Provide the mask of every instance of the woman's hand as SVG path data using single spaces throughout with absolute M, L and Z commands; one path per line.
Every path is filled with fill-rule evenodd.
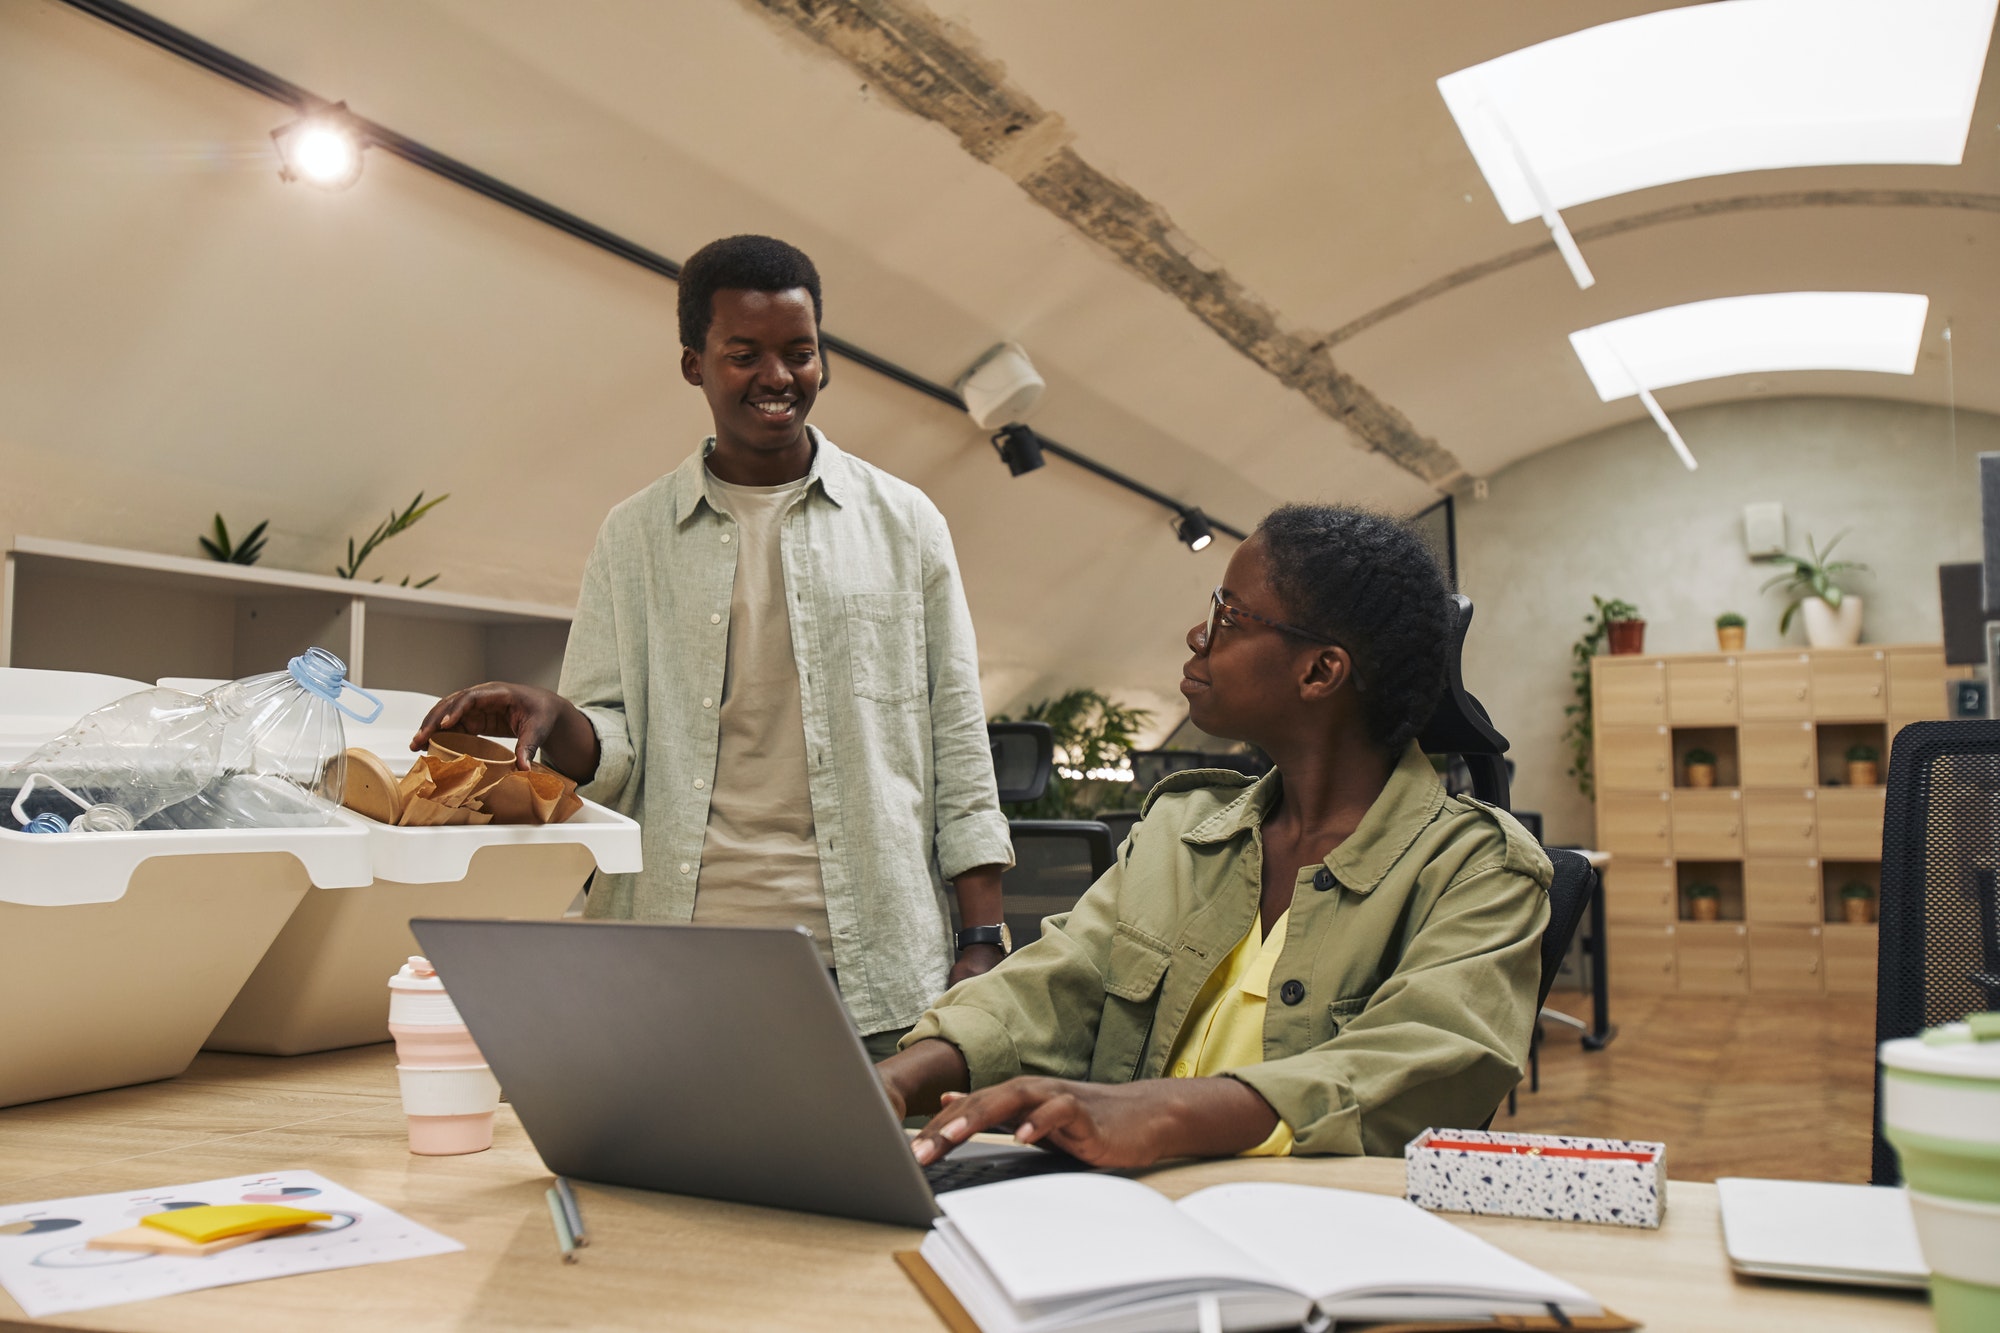
M 460 732 L 478 735 L 512 735 L 516 741 L 515 767 L 528 770 L 538 749 L 545 750 L 548 766 L 579 782 L 586 782 L 597 770 L 598 741 L 589 721 L 574 706 L 553 691 L 523 684 L 487 682 L 448 695 L 430 709 L 410 744 L 412 751 L 425 751 L 438 732 Z
M 1171 1157 L 1232 1155 L 1261 1144 L 1277 1125 L 1277 1115 L 1255 1090 L 1231 1078 L 1157 1079 L 1125 1084 L 1099 1084 L 1041 1077 L 1018 1077 L 971 1094 L 945 1093 L 942 1108 L 912 1142 L 919 1163 L 933 1163 L 977 1132 L 1011 1130 L 1017 1142 L 1043 1144 L 1100 1168 L 1136 1168 Z

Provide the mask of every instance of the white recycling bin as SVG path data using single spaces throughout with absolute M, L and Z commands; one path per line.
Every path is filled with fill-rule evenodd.
M 0 1035 L 0 1107 L 171 1077 L 183 1072 L 310 889 L 361 886 L 373 881 L 368 833 L 356 820 L 325 828 L 45 834 L 18 833 L 10 817 L 0 825 Z M 98 706 L 147 687 L 141 682 L 86 674 L 0 668 L 0 769 L 18 761 Z

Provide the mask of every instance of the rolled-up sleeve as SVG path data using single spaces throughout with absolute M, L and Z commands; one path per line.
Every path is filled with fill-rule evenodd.
M 974 868 L 991 864 L 1011 867 L 1014 857 L 1006 820 L 1000 811 L 979 681 L 975 635 L 949 533 L 942 516 L 931 510 L 925 517 L 923 575 L 935 817 L 935 850 L 940 876 L 948 881 Z
M 620 808 L 634 768 L 635 749 L 629 726 L 615 605 L 607 568 L 610 524 L 599 535 L 584 572 L 577 611 L 568 639 L 558 691 L 588 718 L 598 738 L 599 762 L 591 781 L 578 788 L 581 795 L 601 804 Z

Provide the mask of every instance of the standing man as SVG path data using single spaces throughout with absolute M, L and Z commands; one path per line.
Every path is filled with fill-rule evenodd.
M 810 930 L 874 1059 L 884 1058 L 940 992 L 1000 961 L 1001 871 L 1013 861 L 986 738 L 974 635 L 945 521 L 923 492 L 840 450 L 806 419 L 827 377 L 820 347 L 821 282 L 808 256 L 773 238 L 740 235 L 706 245 L 686 262 L 678 291 L 683 377 L 708 398 L 715 434 L 676 470 L 611 510 L 588 562 L 558 691 L 494 682 L 458 692 L 435 705 L 411 745 L 422 750 L 438 730 L 515 735 L 523 767 L 539 747 L 544 762 L 581 783 L 583 794 L 641 820 L 645 870 L 597 877 L 585 914 L 592 918 L 798 926 Z M 965 929 L 953 940 L 941 889 L 952 880 Z

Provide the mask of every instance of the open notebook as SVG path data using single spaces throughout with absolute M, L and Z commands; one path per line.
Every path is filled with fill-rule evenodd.
M 938 1196 L 944 1215 L 922 1245 L 921 1256 L 984 1333 L 1146 1333 L 1295 1328 L 1317 1313 L 1337 1319 L 1470 1320 L 1509 1314 L 1582 1320 L 1605 1313 L 1588 1294 L 1511 1256 L 1400 1198 L 1291 1184 L 1239 1183 L 1208 1188 L 1176 1202 L 1137 1182 L 1115 1176 L 1063 1174 L 970 1188 Z

